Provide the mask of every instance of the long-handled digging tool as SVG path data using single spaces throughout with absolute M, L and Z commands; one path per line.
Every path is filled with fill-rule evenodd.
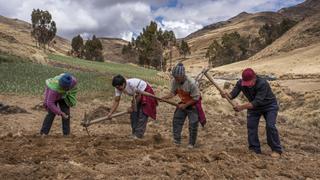
M 128 111 L 125 111 L 121 112 L 113 114 L 109 117 L 107 116 L 91 120 L 89 119 L 87 114 L 85 112 L 84 118 L 81 123 L 82 126 L 85 127 L 86 131 L 90 137 L 90 135 L 89 132 L 87 128 L 91 125 L 94 124 L 107 120 L 109 120 L 116 117 L 122 116 L 129 113 Z
M 198 87 L 199 87 L 200 83 L 200 81 L 203 77 L 204 76 L 204 72 L 208 71 L 210 69 L 205 69 L 199 73 L 195 78 L 195 81 Z
M 172 105 L 177 107 L 179 104 L 176 103 L 165 99 L 163 99 L 147 92 L 138 92 L 141 94 L 147 96 L 152 97 L 160 101 L 165 102 Z M 209 70 L 204 71 L 206 70 L 204 70 L 198 74 L 195 79 L 195 80 L 198 86 L 200 80 L 201 80 L 205 72 Z
M 143 91 L 144 92 L 139 92 L 140 94 L 154 98 L 160 101 L 165 102 L 172 105 L 177 107 L 179 104 L 165 99 L 163 99 L 147 92 Z
M 208 75 L 208 73 L 209 69 L 205 69 L 204 68 L 203 73 L 207 78 L 218 90 L 222 95 L 224 92 L 212 78 L 212 77 Z M 227 101 L 231 104 L 234 109 L 236 106 L 236 105 L 227 95 L 226 97 Z
M 165 102 L 176 107 L 180 106 L 178 105 L 180 104 L 164 99 L 163 99 L 147 92 L 138 92 L 142 95 L 143 95 L 151 97 L 163 102 Z M 184 109 L 184 111 L 188 112 L 192 112 L 190 110 Z

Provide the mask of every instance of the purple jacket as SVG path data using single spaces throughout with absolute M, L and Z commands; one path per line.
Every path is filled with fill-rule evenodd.
M 44 102 L 44 107 L 52 112 L 57 115 L 61 115 L 62 113 L 61 109 L 57 106 L 56 102 L 62 99 L 62 94 L 59 93 L 53 90 L 52 90 L 46 86 L 45 93 L 44 92 L 45 97 Z M 72 79 L 71 90 L 77 83 L 77 82 L 76 78 L 72 77 Z

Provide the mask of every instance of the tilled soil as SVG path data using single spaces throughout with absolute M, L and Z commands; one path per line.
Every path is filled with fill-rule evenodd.
M 218 115 L 207 111 L 208 122 L 205 128 L 199 127 L 198 139 L 196 149 L 187 149 L 188 135 L 188 123 L 186 122 L 184 128 L 182 146 L 175 146 L 172 142 L 172 117 L 174 109 L 169 105 L 161 103 L 159 107 L 159 117 L 157 121 L 150 120 L 145 137 L 139 141 L 130 137 L 131 132 L 128 114 L 101 124 L 96 124 L 89 127 L 91 136 L 87 135 L 80 124 L 84 111 L 91 112 L 98 109 L 100 105 L 93 105 L 89 102 L 81 102 L 77 108 L 72 110 L 73 119 L 71 125 L 72 136 L 62 137 L 60 117 L 56 119 L 48 137 L 41 137 L 37 134 L 46 112 L 37 111 L 31 109 L 34 98 L 25 97 L 26 103 L 21 106 L 31 112 L 30 114 L 0 115 L 0 125 L 1 133 L 0 158 L 0 174 L 3 179 L 256 179 L 320 179 L 319 169 L 320 165 L 320 138 L 319 131 L 297 128 L 283 121 L 278 122 L 278 127 L 285 152 L 280 159 L 272 159 L 269 155 L 271 151 L 266 143 L 265 128 L 265 121 L 261 120 L 259 131 L 263 154 L 257 155 L 250 153 L 247 149 L 246 121 L 243 115 Z M 15 104 L 15 99 L 10 103 Z
M 91 121 L 92 120 L 103 117 L 107 116 L 110 111 L 110 108 L 105 106 L 99 106 L 99 107 L 95 109 L 90 112 L 87 113 L 86 111 L 86 116 L 84 117 Z M 85 120 L 84 118 L 83 120 Z

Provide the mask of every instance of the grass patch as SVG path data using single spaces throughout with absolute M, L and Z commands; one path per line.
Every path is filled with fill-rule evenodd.
M 63 68 L 52 67 L 47 65 L 37 64 L 26 61 L 18 57 L 9 55 L 0 54 L 0 92 L 21 94 L 42 95 L 44 91 L 45 85 L 45 80 L 60 74 L 64 72 L 69 72 L 75 76 L 78 80 L 79 94 L 81 96 L 94 95 L 92 94 L 104 92 L 107 96 L 114 92 L 113 87 L 112 89 L 110 79 L 105 76 L 95 72 L 84 72 L 72 70 L 67 70 Z
M 157 76 L 157 71 L 140 67 L 128 64 L 121 64 L 109 62 L 100 62 L 84 60 L 82 59 L 65 56 L 58 55 L 54 54 L 49 54 L 48 56 L 50 60 L 55 62 L 64 63 L 77 67 L 85 68 L 91 70 L 97 71 L 101 73 L 106 73 L 115 75 L 117 74 L 121 74 L 125 76 L 130 78 L 133 77 L 139 78 L 145 80 L 150 83 L 157 85 L 168 85 L 168 81 Z

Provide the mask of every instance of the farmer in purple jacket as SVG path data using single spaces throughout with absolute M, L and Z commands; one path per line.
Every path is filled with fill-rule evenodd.
M 62 125 L 63 135 L 70 135 L 70 107 L 76 106 L 76 96 L 77 90 L 76 85 L 77 83 L 76 78 L 67 73 L 63 73 L 58 76 L 46 80 L 46 84 L 45 95 L 44 105 L 48 112 L 43 122 L 42 129 L 41 127 L 40 134 L 43 135 L 48 135 L 54 119 L 56 115 L 62 116 Z

